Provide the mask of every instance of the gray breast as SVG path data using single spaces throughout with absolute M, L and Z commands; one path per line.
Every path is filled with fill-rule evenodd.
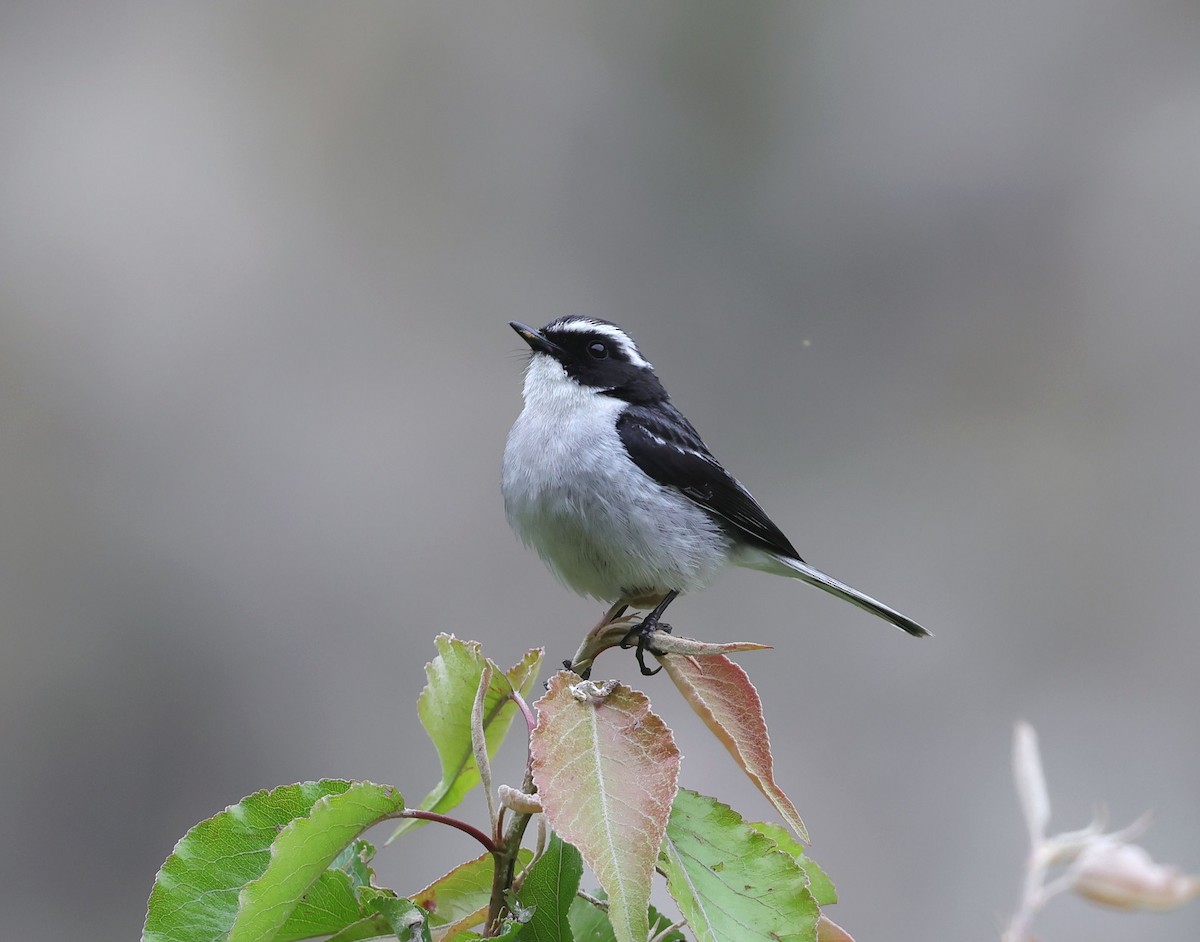
M 502 489 L 509 523 L 526 544 L 532 546 L 561 580 L 577 593 L 612 602 L 638 594 L 676 590 L 683 592 L 706 585 L 727 561 L 730 541 L 708 514 L 674 489 L 663 487 L 640 471 L 626 455 L 614 425 L 624 403 L 582 390 L 587 399 L 573 404 L 578 408 L 548 410 L 526 407 L 511 430 L 505 452 Z

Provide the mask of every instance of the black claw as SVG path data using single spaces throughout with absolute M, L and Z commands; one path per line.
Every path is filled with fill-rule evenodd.
M 625 649 L 631 646 L 630 641 L 636 636 L 636 647 L 635 656 L 642 676 L 652 676 L 661 671 L 662 665 L 652 670 L 647 667 L 644 659 L 646 651 L 657 656 L 658 652 L 651 645 L 651 637 L 655 630 L 670 634 L 671 628 L 669 624 L 653 622 L 648 618 L 625 635 L 620 646 Z
M 669 634 L 672 630 L 671 625 L 664 623 L 652 622 L 648 618 L 627 631 L 619 644 L 620 649 L 626 650 L 634 646 L 634 640 L 636 639 L 638 649 L 645 650 L 647 646 L 649 637 L 657 630 Z
M 575 671 L 574 662 L 570 659 L 564 659 L 562 663 L 565 669 L 577 673 L 584 680 L 589 680 L 593 669 L 590 666 L 584 670 L 577 672 Z
M 648 677 L 653 676 L 662 670 L 661 664 L 656 668 L 652 670 L 648 668 L 644 660 L 645 651 L 649 649 L 642 639 L 637 646 L 635 657 L 639 666 L 641 674 Z
M 649 644 L 649 640 L 655 629 L 670 633 L 671 625 L 658 622 L 666 608 L 677 595 L 677 591 L 671 591 L 664 598 L 641 622 L 626 632 L 619 645 L 622 649 L 628 649 L 636 637 L 636 659 L 643 676 L 652 676 L 661 671 L 662 665 L 652 671 L 646 666 L 644 658 L 647 650 L 653 654 L 657 654 Z

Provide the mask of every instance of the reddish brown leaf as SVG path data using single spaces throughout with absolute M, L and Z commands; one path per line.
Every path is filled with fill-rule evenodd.
M 676 791 L 680 757 L 669 728 L 652 712 L 646 695 L 610 680 L 601 686 L 564 671 L 551 678 L 547 694 L 537 702 L 538 724 L 531 737 L 533 776 L 549 823 L 562 838 L 577 847 L 609 897 L 609 917 L 619 942 L 644 942 L 649 932 L 648 909 L 651 880 Z
M 738 665 L 723 655 L 696 657 L 665 655 L 660 658 L 671 678 L 692 707 L 722 743 L 753 782 L 775 807 L 787 823 L 803 841 L 808 841 L 807 830 L 794 805 L 773 778 L 773 757 L 760 699 L 746 672 Z
M 853 938 L 843 929 L 823 914 L 819 918 L 817 924 L 817 942 L 854 942 Z

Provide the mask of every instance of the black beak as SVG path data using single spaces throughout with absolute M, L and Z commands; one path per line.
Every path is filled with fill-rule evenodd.
M 557 356 L 563 353 L 561 348 L 543 336 L 540 331 L 519 322 L 511 321 L 510 325 L 526 342 L 535 353 L 541 352 L 553 356 Z

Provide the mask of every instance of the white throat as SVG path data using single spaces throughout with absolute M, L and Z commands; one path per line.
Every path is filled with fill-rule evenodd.
M 547 353 L 535 353 L 532 358 L 525 373 L 523 395 L 526 411 L 548 418 L 552 416 L 561 419 L 576 415 L 583 410 L 598 410 L 606 414 L 618 413 L 624 404 L 620 401 L 603 395 L 603 389 L 581 385 L 570 377 L 560 363 Z

